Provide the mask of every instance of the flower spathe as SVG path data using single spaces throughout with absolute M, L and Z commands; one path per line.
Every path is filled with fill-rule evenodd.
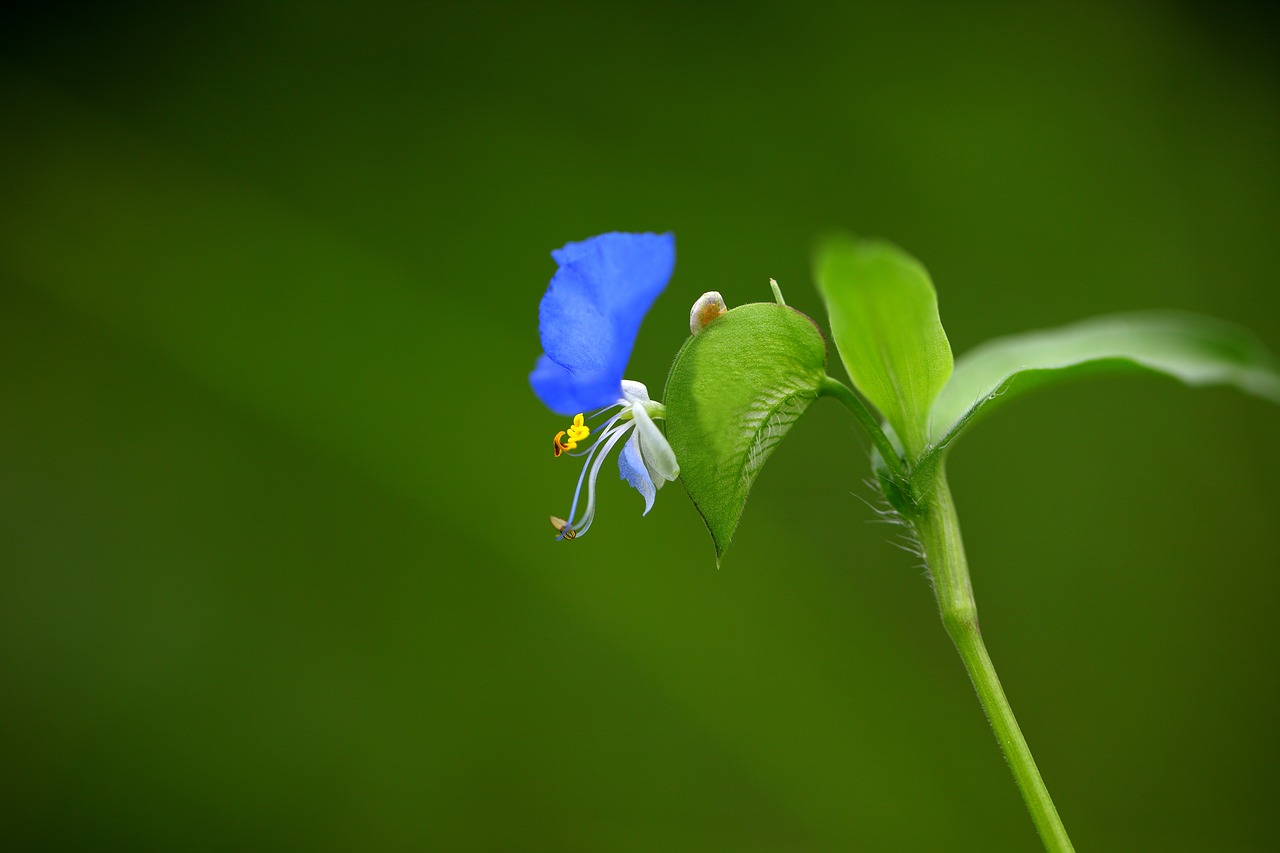
M 560 539 L 572 539 L 586 532 L 594 520 L 596 505 L 596 481 L 605 457 L 621 442 L 618 464 L 621 476 L 644 496 L 646 515 L 652 506 L 657 489 L 680 474 L 672 449 L 653 419 L 665 417 L 665 407 L 651 399 L 644 384 L 622 379 L 643 316 L 666 285 L 674 268 L 674 237 L 669 234 L 637 234 L 614 232 L 568 244 L 551 254 L 559 266 L 540 304 L 540 337 L 544 351 L 529 378 L 535 394 L 555 413 L 574 416 L 573 424 L 553 438 L 554 455 L 586 456 L 567 520 L 550 517 Z M 607 419 L 596 428 L 585 423 L 585 411 Z M 588 447 L 573 453 L 580 443 L 593 436 Z

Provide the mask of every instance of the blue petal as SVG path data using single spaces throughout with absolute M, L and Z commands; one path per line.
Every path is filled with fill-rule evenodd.
M 548 408 L 559 414 L 567 416 L 590 411 L 600 408 L 614 401 L 598 402 L 596 397 L 584 393 L 580 385 L 576 383 L 568 371 L 543 354 L 539 359 L 529 379 L 535 393 Z
M 649 512 L 654 503 L 656 491 L 640 453 L 637 433 L 633 433 L 631 437 L 627 440 L 619 456 L 619 466 L 621 477 L 640 492 L 645 500 L 645 516 Z
M 643 316 L 665 287 L 675 266 L 674 236 L 670 234 L 635 234 L 612 232 L 567 245 L 551 254 L 560 266 L 540 304 L 540 336 L 546 358 L 565 371 L 564 378 L 549 372 L 541 359 L 530 378 L 535 391 L 547 406 L 564 415 L 608 405 L 619 399 L 621 381 Z M 565 407 L 570 400 L 579 405 Z

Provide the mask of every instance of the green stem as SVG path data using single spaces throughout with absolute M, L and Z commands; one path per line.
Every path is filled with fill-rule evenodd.
M 876 419 L 853 391 L 839 381 L 829 376 L 825 376 L 819 388 L 819 395 L 832 397 L 844 405 L 866 429 L 877 449 L 896 478 L 901 482 L 905 482 L 905 464 Z
M 1002 688 L 982 638 L 956 511 L 946 478 L 944 462 L 938 465 L 933 488 L 921 507 L 921 515 L 911 519 L 924 550 L 944 624 L 962 659 L 1045 848 L 1052 853 L 1073 853 L 1073 848 Z

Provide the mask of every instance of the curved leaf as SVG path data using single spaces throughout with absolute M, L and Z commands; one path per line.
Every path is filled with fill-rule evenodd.
M 922 264 L 888 242 L 839 236 L 827 239 L 820 247 L 815 262 L 817 283 L 828 309 L 833 337 L 849 376 L 859 391 L 878 409 L 901 438 L 910 457 L 919 454 L 927 442 L 927 424 L 930 408 L 952 371 L 952 352 L 939 318 L 934 287 Z
M 1254 336 L 1239 327 L 1211 318 L 1171 312 L 1154 312 L 1100 317 L 1056 329 L 1026 333 L 988 341 L 959 359 L 953 374 L 933 406 L 929 431 L 936 452 L 950 444 L 972 421 L 1002 403 L 1036 387 L 1082 374 L 1140 370 L 1166 374 L 1191 385 L 1227 384 L 1280 404 L 1280 363 Z
M 752 483 L 771 452 L 816 396 L 825 375 L 826 345 L 813 320 L 786 306 L 767 303 L 743 305 L 710 322 L 698 335 L 689 339 L 674 359 L 664 394 L 666 435 L 680 464 L 682 482 L 710 531 L 720 561 L 742 514 Z

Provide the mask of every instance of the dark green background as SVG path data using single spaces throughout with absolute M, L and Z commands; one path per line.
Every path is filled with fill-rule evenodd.
M 1136 307 L 1188 308 L 1242 322 L 1280 348 L 1280 88 L 1273 21 L 1252 8 L 1133 3 L 1080 5 L 612 4 L 464 6 L 245 2 L 217 6 L 18 4 L 0 23 L 0 840 L 5 849 L 416 849 L 520 851 L 995 851 L 1036 849 L 1037 841 L 917 566 L 871 518 L 863 437 L 834 403 L 816 405 L 764 470 L 723 569 L 680 485 L 666 489 L 651 515 L 606 466 L 598 523 L 580 542 L 554 543 L 546 516 L 566 510 L 577 468 L 549 451 L 561 423 L 527 389 L 551 248 L 607 229 L 675 231 L 677 274 L 646 320 L 628 373 L 658 393 L 697 294 L 718 288 L 731 304 L 768 299 L 768 276 L 825 326 L 807 267 L 813 235 L 832 225 L 892 238 L 930 266 L 957 353 L 991 336 Z M 1277 838 L 1280 410 L 1234 393 L 1127 377 L 1045 393 L 1010 406 L 966 436 L 950 465 L 988 643 L 1064 819 L 1081 850 L 1272 850 Z

